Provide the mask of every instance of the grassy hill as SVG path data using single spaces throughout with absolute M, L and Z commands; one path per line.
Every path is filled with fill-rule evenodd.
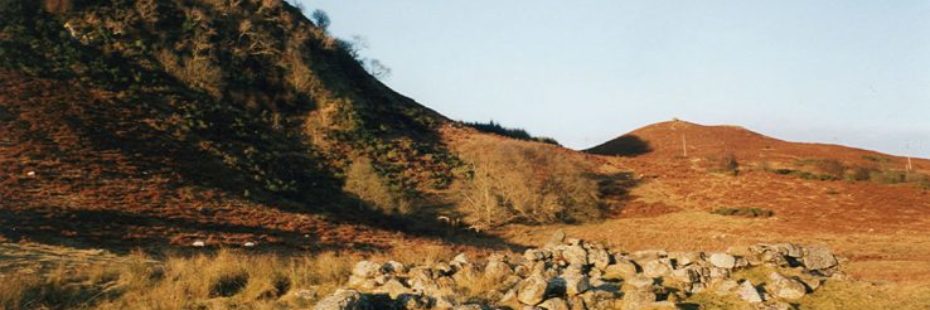
M 651 159 L 687 158 L 698 159 L 707 169 L 734 172 L 738 170 L 754 169 L 812 179 L 867 181 L 886 184 L 911 183 L 930 186 L 930 160 L 895 156 L 872 151 L 830 144 L 789 142 L 770 137 L 736 126 L 708 126 L 676 120 L 654 124 L 641 128 L 586 150 L 593 154 Z

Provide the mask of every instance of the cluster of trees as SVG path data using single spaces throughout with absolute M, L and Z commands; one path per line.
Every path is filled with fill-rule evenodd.
M 492 120 L 487 123 L 475 122 L 463 122 L 463 124 L 482 132 L 495 134 L 520 140 L 533 141 L 556 145 L 560 145 L 555 139 L 547 137 L 537 137 L 533 136 L 524 129 L 516 128 L 511 128 L 505 127 L 497 123 Z

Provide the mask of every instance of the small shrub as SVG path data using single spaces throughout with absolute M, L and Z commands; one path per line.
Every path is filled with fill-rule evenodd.
M 823 159 L 815 161 L 815 168 L 820 172 L 825 175 L 831 176 L 834 179 L 838 179 L 843 178 L 847 169 L 845 165 L 839 161 L 834 159 Z
M 871 168 L 856 166 L 849 169 L 846 176 L 847 180 L 856 181 L 869 181 L 871 177 L 871 174 L 876 170 Z
M 714 172 L 727 174 L 732 175 L 738 175 L 739 171 L 739 163 L 737 160 L 735 155 L 731 153 L 728 153 L 719 158 L 713 159 L 711 163 L 712 165 L 711 170 Z
M 829 174 L 822 174 L 799 170 L 790 169 L 786 168 L 779 168 L 777 169 L 767 169 L 766 171 L 777 174 L 781 175 L 785 175 L 794 176 L 805 180 L 828 181 L 833 181 L 841 179 L 836 176 Z
M 728 216 L 748 217 L 750 218 L 769 217 L 774 216 L 774 212 L 770 210 L 761 208 L 738 208 L 722 207 L 716 209 L 710 212 L 713 214 Z
M 902 171 L 887 170 L 885 171 L 873 171 L 870 175 L 870 181 L 883 184 L 896 184 L 903 183 L 907 181 L 907 174 Z
M 803 179 L 807 180 L 824 181 L 832 181 L 839 180 L 839 178 L 833 175 L 827 174 L 820 174 L 803 171 L 795 171 L 793 174 L 798 176 Z
M 781 168 L 779 169 L 768 170 L 770 171 L 777 174 L 784 175 L 790 175 L 796 172 L 794 171 L 796 170 Z

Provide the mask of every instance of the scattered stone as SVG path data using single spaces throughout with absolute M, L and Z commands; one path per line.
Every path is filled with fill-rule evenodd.
M 568 246 L 563 246 L 556 249 L 560 249 L 561 258 L 570 265 L 579 266 L 583 266 L 588 264 L 587 253 L 585 249 L 580 245 L 572 245 Z
M 553 233 L 550 238 L 547 244 L 545 244 L 549 247 L 552 247 L 560 245 L 564 243 L 566 236 L 566 235 L 563 230 L 560 229 Z
M 205 247 L 205 242 L 200 240 L 197 240 L 192 243 L 193 248 L 194 247 Z
M 568 270 L 560 277 L 563 279 L 565 286 L 565 292 L 567 296 L 571 297 L 582 293 L 590 289 L 591 285 L 588 276 L 583 274 L 582 270 L 576 269 Z
M 406 267 L 401 262 L 393 261 L 388 261 L 384 263 L 381 267 L 381 272 L 388 274 L 402 274 L 407 272 Z
M 243 245 L 243 246 L 249 248 L 257 246 L 255 242 L 245 242 Z
M 317 303 L 313 310 L 356 310 L 369 309 L 369 306 L 361 293 L 354 290 L 337 290 L 335 293 Z
M 524 252 L 524 256 L 523 254 L 524 259 L 531 262 L 543 260 L 545 259 L 545 256 L 543 252 L 539 250 L 535 249 L 528 249 Z
M 646 262 L 652 260 L 656 260 L 660 258 L 664 258 L 668 256 L 668 254 L 666 251 L 658 250 L 644 250 L 642 251 L 638 251 L 634 252 L 629 255 L 630 260 L 635 261 L 638 265 L 642 265 Z
M 533 275 L 526 279 L 520 283 L 517 292 L 517 300 L 523 304 L 528 305 L 536 305 L 540 303 L 544 300 L 545 295 L 549 282 L 545 278 L 540 275 Z
M 731 275 L 729 269 L 713 267 L 709 268 L 709 278 L 711 282 L 715 282 L 721 280 L 729 278 Z
M 641 275 L 636 275 L 631 277 L 625 281 L 624 285 L 638 290 L 643 290 L 651 288 L 655 281 L 654 279 Z
M 672 280 L 679 283 L 686 284 L 691 284 L 699 281 L 700 277 L 694 269 L 687 268 L 689 269 L 680 269 L 674 270 L 670 273 L 668 277 Z
M 488 259 L 488 263 L 485 267 L 485 275 L 491 277 L 500 278 L 508 276 L 514 273 L 513 269 L 508 262 L 507 257 L 499 254 L 491 254 Z
M 601 247 L 596 246 L 588 247 L 588 255 L 587 259 L 589 263 L 593 265 L 597 269 L 602 270 L 607 267 L 610 263 L 611 259 L 609 252 L 605 249 Z
M 741 298 L 741 299 L 750 303 L 759 303 L 763 301 L 762 297 L 756 287 L 749 280 L 745 280 L 738 286 L 736 290 L 737 296 Z
M 616 259 L 616 262 L 604 268 L 604 272 L 602 278 L 609 280 L 617 280 L 629 278 L 637 273 L 637 266 L 633 262 L 623 259 Z
M 546 300 L 537 306 L 537 308 L 548 310 L 570 310 L 568 303 L 564 299 L 558 298 L 551 298 Z
M 780 298 L 794 300 L 802 298 L 806 293 L 806 287 L 799 281 L 792 279 L 786 277 L 777 272 L 773 272 L 769 274 L 769 282 L 767 282 L 766 291 L 776 298 Z
M 703 260 L 703 252 L 669 252 L 669 258 L 675 261 L 676 268 L 686 267 Z
M 369 279 L 373 278 L 378 275 L 380 270 L 381 270 L 381 266 L 372 262 L 364 260 L 357 263 L 354 267 L 352 271 L 352 275 L 362 278 Z
M 398 296 L 406 294 L 412 294 L 413 292 L 411 289 L 397 279 L 390 279 L 380 286 L 374 290 L 374 292 L 387 294 L 389 296 L 393 299 L 399 298 Z
M 632 291 L 626 292 L 623 297 L 622 309 L 627 310 L 637 310 L 645 308 L 651 306 L 655 302 L 657 297 L 655 293 L 649 290 L 636 290 Z
M 837 266 L 838 262 L 830 249 L 823 246 L 815 246 L 813 247 L 809 247 L 804 250 L 804 256 L 802 260 L 804 265 L 807 269 L 820 272 L 828 276 L 833 273 L 828 274 L 827 272 L 831 272 L 833 267 Z
M 720 268 L 731 269 L 735 267 L 736 261 L 735 257 L 731 255 L 723 253 L 713 253 L 710 257 L 709 262 L 714 266 Z
M 456 256 L 452 260 L 451 264 L 455 266 L 460 266 L 465 265 L 469 263 L 467 257 L 466 253 L 461 253 Z
M 670 265 L 660 259 L 657 260 L 653 260 L 646 262 L 643 266 L 643 274 L 648 277 L 655 278 L 663 277 L 669 275 L 672 269 Z
M 822 284 L 824 280 L 823 278 L 811 275 L 806 274 L 802 274 L 798 279 L 807 287 L 809 292 L 816 291 Z M 835 276 L 838 272 L 834 274 Z

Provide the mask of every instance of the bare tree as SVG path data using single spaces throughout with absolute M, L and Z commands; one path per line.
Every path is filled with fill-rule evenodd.
M 325 31 L 327 30 L 331 23 L 331 19 L 325 11 L 318 9 L 311 14 L 311 18 L 316 25 Z
M 377 59 L 372 59 L 368 61 L 366 68 L 370 74 L 376 78 L 383 79 L 389 77 L 391 73 L 391 69 L 385 65 Z

